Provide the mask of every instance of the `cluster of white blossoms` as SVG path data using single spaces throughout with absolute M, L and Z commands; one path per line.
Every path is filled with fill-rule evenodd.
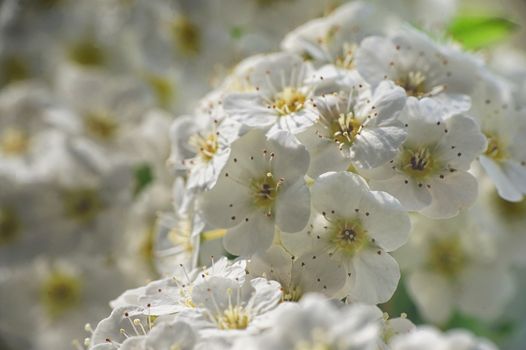
M 170 152 L 169 129 L 175 115 L 189 108 L 233 64 L 249 54 L 272 49 L 286 32 L 306 20 L 323 13 L 326 5 L 310 0 L 297 0 L 310 10 L 297 13 L 292 5 L 254 0 L 236 2 L 236 14 L 215 1 L 131 0 L 0 0 L 0 349 L 71 349 L 71 339 L 83 337 L 82 325 L 102 319 L 108 312 L 107 302 L 124 290 L 173 271 L 172 265 L 178 265 L 181 253 L 185 258 L 200 242 L 188 242 L 187 229 L 199 230 L 204 226 L 187 213 L 172 213 L 172 187 L 174 170 L 165 164 Z M 288 21 L 270 25 L 268 19 L 275 9 L 290 13 Z M 204 251 L 222 252 L 220 241 L 200 244 Z M 174 204 L 178 210 L 187 205 L 177 184 Z M 179 241 L 183 246 L 172 247 Z
M 497 350 L 497 345 L 519 350 L 526 340 L 526 308 L 521 293 L 526 265 L 526 59 L 510 49 L 479 53 L 464 51 L 459 43 L 446 38 L 444 30 L 455 13 L 455 0 L 338 1 L 298 0 L 155 0 L 5 0 L 0 3 L 0 349 L 153 350 L 223 349 L 364 350 Z M 520 339 L 514 348 L 508 338 Z
M 215 89 L 199 101 L 193 113 L 176 118 L 170 130 L 172 147 L 169 163 L 176 173 L 174 211 L 169 217 L 161 217 L 161 231 L 157 245 L 163 279 L 127 291 L 111 303 L 114 312 L 94 328 L 88 325 L 85 346 L 91 349 L 438 349 L 497 349 L 492 343 L 460 330 L 441 331 L 430 326 L 415 326 L 405 315 L 391 320 L 377 305 L 388 311 L 401 279 L 422 320 L 447 329 L 454 318 L 469 317 L 486 322 L 502 319 L 505 308 L 517 303 L 514 270 L 524 265 L 526 170 L 526 104 L 524 82 L 492 67 L 496 59 L 465 52 L 454 42 L 436 39 L 406 23 L 391 10 L 371 3 L 352 1 L 287 33 L 278 52 L 252 56 L 239 62 Z

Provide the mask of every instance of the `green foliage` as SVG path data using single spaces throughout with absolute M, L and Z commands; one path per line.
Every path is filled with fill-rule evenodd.
M 453 20 L 448 29 L 448 34 L 456 41 L 462 44 L 465 49 L 471 50 L 475 50 L 487 47 L 507 39 L 520 27 L 517 24 L 505 18 L 488 15 L 460 15 Z
M 151 167 L 147 164 L 143 164 L 136 167 L 134 174 L 135 181 L 134 194 L 136 196 L 142 191 L 154 180 L 154 176 Z

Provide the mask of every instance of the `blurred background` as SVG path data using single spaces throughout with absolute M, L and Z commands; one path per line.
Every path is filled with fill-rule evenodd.
M 177 240 L 177 224 L 169 223 L 174 211 L 173 165 L 168 162 L 171 145 L 169 129 L 174 118 L 191 112 L 201 98 L 221 81 L 241 59 L 253 54 L 278 50 L 281 39 L 288 32 L 306 21 L 329 13 L 345 0 L 0 0 L 0 350 L 37 349 L 81 349 L 87 322 L 95 323 L 110 313 L 108 303 L 126 289 L 140 286 L 166 272 L 178 258 L 155 255 L 155 250 L 167 239 Z M 457 34 L 458 25 L 464 17 L 492 18 L 498 25 L 460 42 L 505 73 L 508 67 L 524 66 L 526 42 L 526 2 L 522 0 L 371 0 L 443 40 Z M 458 315 L 444 328 L 465 327 L 511 349 L 522 349 L 526 322 L 524 296 L 519 287 L 518 296 L 502 319 L 490 324 Z M 422 320 L 401 282 L 397 296 L 383 308 L 393 314 L 405 312 L 417 323 Z M 526 270 L 517 270 L 520 283 L 526 287 Z M 212 239 L 207 249 L 213 251 L 222 249 Z

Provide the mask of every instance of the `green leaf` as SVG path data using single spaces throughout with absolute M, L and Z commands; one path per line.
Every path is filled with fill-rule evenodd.
M 242 27 L 238 26 L 235 26 L 230 29 L 230 35 L 232 39 L 237 40 L 241 39 L 241 38 L 244 34 L 244 30 Z
M 148 186 L 154 179 L 153 173 L 151 167 L 147 164 L 143 164 L 136 167 L 134 174 L 135 181 L 134 194 L 136 196 Z
M 474 50 L 487 47 L 509 38 L 512 33 L 516 31 L 519 27 L 516 23 L 504 18 L 487 15 L 467 15 L 465 16 L 458 16 L 451 24 L 448 29 L 448 34 L 455 40 L 463 45 L 467 49 Z

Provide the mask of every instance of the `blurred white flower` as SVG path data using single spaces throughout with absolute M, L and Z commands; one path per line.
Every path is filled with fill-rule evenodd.
M 486 320 L 492 320 L 499 316 L 503 309 L 514 293 L 514 280 L 504 258 L 498 255 L 498 243 L 495 236 L 490 234 L 467 214 L 462 214 L 455 218 L 446 220 L 433 220 L 418 216 L 413 221 L 413 229 L 409 243 L 396 254 L 403 270 L 407 275 L 406 281 L 409 294 L 415 302 L 421 314 L 425 319 L 438 324 L 443 324 L 449 320 L 455 310 Z
M 391 344 L 391 350 L 418 350 L 422 349 L 437 350 L 470 350 L 474 349 L 481 350 L 497 350 L 496 346 L 487 340 L 482 338 L 478 338 L 467 331 L 461 330 L 451 330 L 443 334 L 438 330 L 432 327 L 425 326 L 418 328 L 414 331 L 394 338 Z
M 258 337 L 241 339 L 233 349 L 274 349 L 278 350 L 299 349 L 324 349 L 328 348 L 345 349 L 370 350 L 377 349 L 376 341 L 379 334 L 379 326 L 376 311 L 368 306 L 355 305 L 338 308 L 336 304 L 317 294 L 311 294 L 305 296 L 299 303 L 295 304 L 288 303 L 284 304 L 273 313 L 274 326 L 266 333 Z
M 470 108 L 470 99 L 468 95 L 472 92 L 481 63 L 473 57 L 455 48 L 447 46 L 439 46 L 423 33 L 411 28 L 405 28 L 394 32 L 389 38 L 372 36 L 363 40 L 356 55 L 356 64 L 359 72 L 367 82 L 375 86 L 385 79 L 391 80 L 405 89 L 408 96 L 413 96 L 419 99 L 426 97 L 430 98 L 441 103 L 442 107 L 452 112 L 463 112 Z

